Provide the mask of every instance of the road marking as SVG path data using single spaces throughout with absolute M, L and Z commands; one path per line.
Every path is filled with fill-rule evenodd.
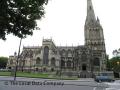
M 92 90 L 96 90 L 96 86 L 95 88 Z

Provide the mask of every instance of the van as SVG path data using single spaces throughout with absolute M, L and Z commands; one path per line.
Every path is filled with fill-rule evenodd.
M 100 72 L 96 74 L 95 78 L 94 78 L 96 82 L 110 82 L 114 81 L 114 75 L 112 71 L 109 72 L 109 71 L 105 72 Z

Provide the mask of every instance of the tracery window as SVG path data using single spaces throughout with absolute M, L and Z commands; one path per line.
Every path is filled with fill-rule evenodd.
M 52 58 L 51 61 L 51 65 L 54 66 L 55 66 L 55 58 Z
M 94 58 L 93 64 L 96 66 L 100 66 L 100 62 L 99 58 Z
M 48 65 L 49 59 L 48 61 L 49 52 L 49 48 L 50 47 L 46 46 L 44 48 L 43 60 L 43 64 Z
M 41 59 L 38 57 L 36 60 L 36 64 L 40 64 L 41 63 Z

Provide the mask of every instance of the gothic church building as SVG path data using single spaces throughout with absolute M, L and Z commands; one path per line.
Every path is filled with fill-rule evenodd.
M 61 71 L 65 72 L 70 71 L 78 73 L 87 72 L 95 72 L 104 71 L 106 70 L 106 66 L 105 62 L 106 58 L 106 51 L 104 38 L 103 29 L 98 18 L 95 17 L 94 9 L 93 8 L 92 2 L 91 0 L 87 0 L 87 14 L 85 23 L 84 28 L 85 45 L 75 46 L 56 46 L 52 39 L 43 39 L 42 44 L 42 46 L 29 46 L 31 47 L 25 46 L 23 48 L 23 50 L 19 58 L 18 67 L 19 70 L 28 71 L 37 71 L 41 72 L 54 71 Z M 11 69 L 15 67 L 16 58 L 17 58 L 15 54 L 14 56 L 10 56 L 8 61 L 7 68 Z

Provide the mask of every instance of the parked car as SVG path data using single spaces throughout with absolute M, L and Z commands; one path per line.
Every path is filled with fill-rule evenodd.
M 101 73 L 97 73 L 99 74 L 95 76 L 95 81 L 98 82 L 110 82 L 114 81 L 114 76 L 113 72 L 99 72 Z

